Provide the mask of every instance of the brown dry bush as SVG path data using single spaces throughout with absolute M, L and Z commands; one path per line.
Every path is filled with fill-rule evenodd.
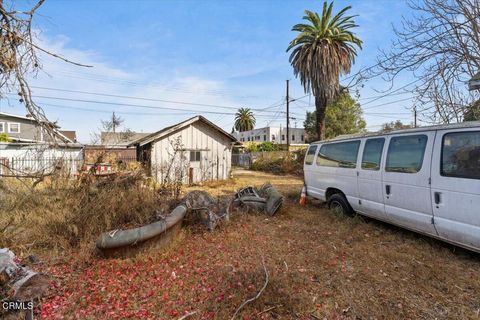
M 25 246 L 40 248 L 84 248 L 91 247 L 96 238 L 103 232 L 116 229 L 133 227 L 150 222 L 156 213 L 165 213 L 172 205 L 171 197 L 157 191 L 149 185 L 140 172 L 121 175 L 115 177 L 97 178 L 87 175 L 74 181 L 57 177 L 40 185 L 35 189 L 30 189 L 15 181 L 15 187 L 6 193 L 2 193 L 3 200 L 0 205 L 0 246 L 20 247 Z

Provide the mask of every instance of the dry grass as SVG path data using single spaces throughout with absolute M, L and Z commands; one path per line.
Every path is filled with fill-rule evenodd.
M 146 185 L 139 174 L 132 176 L 126 175 L 114 178 L 107 178 L 95 179 L 89 176 L 77 181 L 59 179 L 41 184 L 35 189 L 31 189 L 13 178 L 8 181 L 9 190 L 3 194 L 4 199 L 0 205 L 0 231 L 9 225 L 0 235 L 3 246 L 8 246 L 17 251 L 31 251 L 55 249 L 65 251 L 75 248 L 82 248 L 88 259 L 94 251 L 93 242 L 102 232 L 119 228 L 126 228 L 147 223 L 151 220 L 156 210 L 168 208 L 171 201 L 170 197 L 160 194 Z
M 238 171 L 233 179 L 223 183 L 211 183 L 201 188 L 215 195 L 228 193 L 248 184 L 260 185 L 269 180 L 288 197 L 285 206 L 277 216 L 270 218 L 261 215 L 238 217 L 214 232 L 185 229 L 176 243 L 166 252 L 152 251 L 132 259 L 92 260 L 88 267 L 72 267 L 71 262 L 76 259 L 75 253 L 65 255 L 61 258 L 45 255 L 42 270 L 61 276 L 42 305 L 42 317 L 50 319 L 59 317 L 84 319 L 111 318 L 175 319 L 188 312 L 197 311 L 190 319 L 229 319 L 243 301 L 254 296 L 264 283 L 264 274 L 261 259 L 263 254 L 270 277 L 268 286 L 259 299 L 245 307 L 240 316 L 245 319 L 478 319 L 480 311 L 480 259 L 479 255 L 394 227 L 370 220 L 336 216 L 313 202 L 301 208 L 296 202 L 302 185 L 301 179 L 290 176 L 275 176 L 258 172 Z

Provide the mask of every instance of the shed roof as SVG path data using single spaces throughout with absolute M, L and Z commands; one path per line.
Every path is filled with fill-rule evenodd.
M 151 142 L 157 140 L 178 130 L 188 126 L 196 122 L 200 121 L 215 130 L 216 130 L 225 136 L 233 142 L 238 141 L 235 137 L 228 133 L 218 126 L 201 115 L 196 116 L 191 118 L 184 121 L 171 126 L 166 127 L 156 132 L 136 140 L 129 144 L 129 146 L 138 145 L 142 146 Z

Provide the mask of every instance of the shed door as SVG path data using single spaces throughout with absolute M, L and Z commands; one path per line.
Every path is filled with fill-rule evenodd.
M 189 157 L 190 161 L 189 169 L 188 174 L 188 179 L 189 183 L 196 183 L 201 181 L 202 159 L 202 152 L 198 150 L 192 150 Z

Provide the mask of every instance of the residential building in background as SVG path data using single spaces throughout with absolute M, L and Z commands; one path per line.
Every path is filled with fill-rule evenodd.
M 260 128 L 241 132 L 234 132 L 233 135 L 237 140 L 243 143 L 248 142 L 272 142 L 278 144 L 287 144 L 287 129 L 283 127 L 264 127 Z M 289 128 L 290 144 L 305 144 L 305 128 Z
M 72 172 L 76 172 L 78 165 L 83 158 L 83 145 L 76 142 L 76 135 L 75 131 L 63 131 L 67 134 L 62 133 L 58 124 L 53 124 L 54 128 L 54 137 L 46 133 L 42 127 L 33 119 L 29 117 L 0 112 L 0 133 L 8 135 L 10 142 L 0 142 L 0 174 L 7 175 L 25 175 L 34 174 L 40 172 L 48 172 L 55 168 L 62 166 Z

